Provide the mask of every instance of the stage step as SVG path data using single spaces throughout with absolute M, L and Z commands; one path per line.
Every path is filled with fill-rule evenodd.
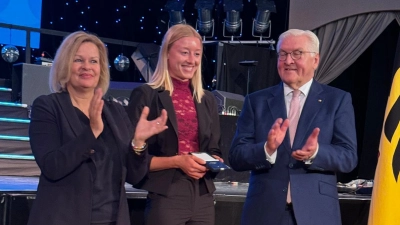
M 28 130 L 30 122 L 29 117 L 29 109 L 27 104 L 11 103 L 11 95 L 12 91 L 7 84 L 7 80 L 0 80 L 0 175 L 32 176 L 37 176 L 41 173 L 35 161 L 30 147 Z
M 0 159 L 8 159 L 25 160 L 35 160 L 35 159 L 33 155 L 25 155 L 9 154 L 1 154 L 0 152 Z
M 24 141 L 28 141 L 29 143 L 29 137 L 25 136 L 21 136 L 7 135 L 1 135 L 0 133 L 0 140 L 11 140 Z
M 0 139 L 0 154 L 11 154 L 19 156 L 18 155 L 30 156 L 33 154 L 32 153 L 29 141 L 24 141 L 12 139 Z
M 10 136 L 0 135 L 0 175 L 5 175 L 28 176 L 37 176 L 40 174 L 40 170 L 37 165 L 35 161 L 30 147 L 29 138 L 25 137 Z M 17 140 L 21 138 L 24 140 Z
M 0 175 L 13 176 L 39 176 L 40 174 L 40 170 L 38 166 L 37 165 L 35 160 L 28 160 L 0 158 Z
M 12 89 L 10 88 L 0 87 L 0 101 L 4 101 L 7 102 L 11 101 L 11 97 Z
M 29 134 L 28 132 L 30 120 L 24 119 L 18 119 L 6 118 L 0 117 L 0 135 L 4 135 L 21 136 L 29 136 Z
M 24 119 L 28 119 L 29 117 L 29 112 L 27 104 L 23 104 L 6 102 L 1 102 L 0 100 L 0 117 L 7 118 Z
M 12 84 L 10 79 L 8 79 L 0 78 L 0 87 L 6 87 L 11 88 L 11 86 Z

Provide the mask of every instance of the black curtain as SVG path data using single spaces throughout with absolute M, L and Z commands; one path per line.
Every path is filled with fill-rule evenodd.
M 353 179 L 359 178 L 366 179 L 373 179 L 374 177 L 384 116 L 387 100 L 389 95 L 393 77 L 395 72 L 394 68 L 399 68 L 400 64 L 400 34 L 399 26 L 396 21 L 393 21 L 359 58 L 337 78 L 328 85 L 337 87 L 351 93 L 355 112 L 357 135 L 359 163 L 357 168 L 350 174 L 338 174 L 338 181 L 347 182 Z
M 377 163 L 380 140 L 387 101 L 389 96 L 393 77 L 400 65 L 399 60 L 399 47 L 400 29 L 397 23 L 393 22 L 378 39 L 372 47 L 372 62 L 370 66 L 371 76 L 369 83 L 368 101 L 368 105 L 366 113 L 366 121 L 364 129 L 363 150 L 360 160 L 359 176 L 362 178 L 372 179 L 374 176 Z
M 236 44 L 224 44 L 223 48 L 221 70 L 217 79 L 217 90 L 229 92 L 244 95 L 276 84 L 281 81 L 277 72 L 277 58 L 276 51 L 268 49 L 266 45 L 261 47 Z M 257 66 L 243 66 L 238 63 L 242 61 L 258 61 Z

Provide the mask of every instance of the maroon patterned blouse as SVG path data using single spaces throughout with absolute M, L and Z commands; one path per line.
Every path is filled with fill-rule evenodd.
M 177 120 L 178 130 L 179 154 L 187 154 L 191 152 L 199 152 L 198 129 L 197 113 L 193 97 L 190 86 L 190 82 L 185 82 L 172 78 L 174 89 L 172 96 L 172 100 Z

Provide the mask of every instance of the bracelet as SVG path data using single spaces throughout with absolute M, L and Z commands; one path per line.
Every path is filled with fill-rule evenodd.
M 135 147 L 134 140 L 132 140 L 131 143 L 131 145 L 135 153 L 139 155 L 140 154 L 146 149 L 147 145 L 147 143 L 145 143 L 141 146 L 140 147 L 136 146 Z

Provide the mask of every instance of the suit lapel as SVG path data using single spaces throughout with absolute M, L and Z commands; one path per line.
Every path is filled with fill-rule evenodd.
M 312 122 L 324 103 L 324 97 L 322 94 L 323 90 L 320 84 L 315 81 L 313 81 L 308 95 L 303 107 L 297 128 L 296 134 L 293 145 L 297 146 L 305 142 L 311 132 L 310 128 L 311 129 L 315 128 L 310 126 Z
M 69 124 L 72 131 L 74 132 L 75 136 L 77 136 L 82 132 L 83 128 L 81 123 L 75 111 L 75 110 L 74 106 L 73 106 L 68 92 L 63 92 L 55 95 L 59 105 L 62 109 L 62 113 L 64 113 L 64 115 Z
M 267 101 L 273 118 L 281 118 L 286 119 L 287 117 L 285 102 L 284 94 L 283 90 L 283 86 L 282 84 L 274 87 L 274 88 L 271 92 L 272 95 L 271 96 Z
M 168 115 L 168 119 L 170 122 L 177 136 L 178 136 L 178 132 L 177 121 L 175 112 L 171 98 L 169 94 L 170 94 L 169 91 L 159 90 L 159 98 L 162 105 L 167 112 L 169 112 Z M 159 111 L 158 113 L 160 113 Z
M 286 119 L 287 117 L 286 107 L 285 102 L 285 98 L 283 88 L 283 83 L 280 83 L 280 85 L 275 86 L 273 90 L 271 91 L 272 97 L 268 98 L 268 104 L 271 111 L 272 117 L 273 118 L 277 119 L 278 118 Z M 289 135 L 287 130 L 287 134 L 285 136 L 283 143 L 286 149 L 291 149 Z
M 197 117 L 198 123 L 198 135 L 199 145 L 200 151 L 207 149 L 208 148 L 203 148 L 204 145 L 202 141 L 206 139 L 202 137 L 207 133 L 206 130 L 207 129 L 206 124 L 209 124 L 211 120 L 209 117 L 209 112 L 206 107 L 205 104 L 205 98 L 202 98 L 202 102 L 200 103 L 198 103 L 195 99 L 194 101 L 194 105 L 195 103 Z

